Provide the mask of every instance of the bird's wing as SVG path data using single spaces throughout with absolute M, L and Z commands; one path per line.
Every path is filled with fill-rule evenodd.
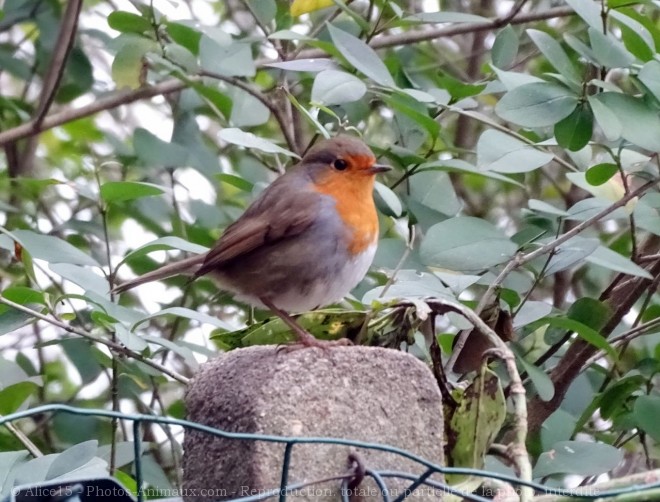
M 263 246 L 297 235 L 306 230 L 318 216 L 319 194 L 315 192 L 300 192 L 293 194 L 289 197 L 282 197 L 286 192 L 279 191 L 277 195 L 265 194 L 258 200 L 235 222 L 227 228 L 219 240 L 207 254 L 204 263 L 195 275 L 200 276 L 224 265 L 229 261 L 251 252 Z

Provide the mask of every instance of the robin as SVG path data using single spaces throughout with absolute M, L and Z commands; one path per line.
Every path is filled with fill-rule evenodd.
M 116 287 L 115 292 L 120 293 L 141 284 L 180 274 L 192 274 L 194 278 L 208 274 L 215 278 L 221 288 L 233 294 L 237 300 L 270 310 L 291 328 L 299 343 L 308 347 L 325 347 L 331 344 L 351 344 L 347 339 L 334 342 L 320 341 L 300 326 L 288 313 L 312 310 L 340 300 L 363 279 L 372 262 L 378 242 L 378 221 L 373 195 L 375 175 L 391 168 L 377 163 L 373 153 L 361 140 L 343 135 L 317 143 L 307 152 L 302 161 L 272 183 L 224 233 L 209 251 L 162 267 Z

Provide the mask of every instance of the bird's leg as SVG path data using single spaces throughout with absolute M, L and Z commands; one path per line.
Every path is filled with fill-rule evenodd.
M 306 347 L 316 347 L 325 349 L 331 346 L 348 345 L 353 345 L 350 340 L 345 338 L 337 340 L 320 340 L 313 336 L 292 318 L 289 314 L 275 306 L 271 301 L 265 298 L 260 298 L 260 301 L 282 320 L 293 332 L 298 339 L 298 343 Z

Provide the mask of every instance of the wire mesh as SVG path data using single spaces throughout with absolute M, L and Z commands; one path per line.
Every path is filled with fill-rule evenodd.
M 490 499 L 454 488 L 446 484 L 429 478 L 434 474 L 451 474 L 471 476 L 505 482 L 517 487 L 527 486 L 542 494 L 549 494 L 572 498 L 576 500 L 589 500 L 604 499 L 629 494 L 637 494 L 641 501 L 644 493 L 660 489 L 660 482 L 637 485 L 602 491 L 593 490 L 581 492 L 577 490 L 561 489 L 534 482 L 527 482 L 510 475 L 478 469 L 440 466 L 408 451 L 389 445 L 337 438 L 317 437 L 290 437 L 225 431 L 194 422 L 169 417 L 121 412 L 99 409 L 84 409 L 61 404 L 48 404 L 0 417 L 0 426 L 33 416 L 48 413 L 65 413 L 74 415 L 126 420 L 133 422 L 134 469 L 138 502 L 144 501 L 144 484 L 142 460 L 142 440 L 140 432 L 142 423 L 152 423 L 172 425 L 203 432 L 222 438 L 245 441 L 259 441 L 275 443 L 282 443 L 286 445 L 282 461 L 282 470 L 280 486 L 256 495 L 231 499 L 234 502 L 255 502 L 277 497 L 281 501 L 286 501 L 287 496 L 310 483 L 297 483 L 289 484 L 289 472 L 291 455 L 295 444 L 326 444 L 339 445 L 391 453 L 412 461 L 427 469 L 421 474 L 393 471 L 382 471 L 366 468 L 364 474 L 375 482 L 380 492 L 380 496 L 383 502 L 392 502 L 386 480 L 392 477 L 412 481 L 393 502 L 400 502 L 404 500 L 418 488 L 424 486 L 450 494 L 458 495 L 466 500 L 474 502 L 488 502 Z M 342 487 L 353 474 L 345 474 L 331 479 L 343 479 Z

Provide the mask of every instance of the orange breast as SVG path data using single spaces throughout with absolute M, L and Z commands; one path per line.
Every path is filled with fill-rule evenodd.
M 336 208 L 339 216 L 348 228 L 352 235 L 348 245 L 349 252 L 353 254 L 359 254 L 364 251 L 377 240 L 378 232 L 378 220 L 373 198 L 374 176 L 363 172 L 357 172 L 347 173 L 332 173 L 316 183 L 315 189 L 319 192 L 333 197 L 336 202 Z

